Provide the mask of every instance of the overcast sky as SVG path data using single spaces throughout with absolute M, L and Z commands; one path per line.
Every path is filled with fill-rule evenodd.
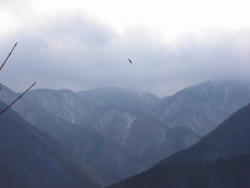
M 14 91 L 21 92 L 27 89 L 33 82 L 37 82 L 35 88 L 67 89 L 78 91 L 96 87 L 113 86 L 128 88 L 150 92 L 161 97 L 170 95 L 185 87 L 210 79 L 241 79 L 246 80 L 250 79 L 250 14 L 248 0 L 242 0 L 164 0 L 145 1 L 139 0 L 72 0 L 68 1 L 60 0 L 0 0 L 0 61 L 3 62 L 16 42 L 19 43 L 6 64 L 1 71 L 0 81 Z M 132 60 L 133 64 L 129 64 L 128 57 Z

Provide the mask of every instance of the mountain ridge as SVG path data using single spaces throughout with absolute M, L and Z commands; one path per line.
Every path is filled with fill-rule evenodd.
M 131 177 L 109 187 L 112 188 L 149 188 L 151 187 L 158 188 L 167 187 L 165 188 L 183 187 L 187 188 L 198 187 L 219 187 L 223 188 L 250 187 L 250 181 L 249 179 L 250 167 L 250 103 L 237 111 L 224 121 L 214 130 L 202 138 L 199 142 L 188 148 L 180 151 L 161 161 L 142 173 Z
M 250 122 L 250 103 L 244 107 L 237 111 L 222 123 L 216 129 L 212 131 L 207 135 L 203 137 L 200 141 L 189 148 L 185 150 L 177 152 L 168 158 L 162 161 L 162 163 L 173 162 L 179 162 L 183 159 L 182 155 L 185 155 L 185 161 L 189 162 L 190 161 L 198 160 L 205 161 L 214 160 L 220 157 L 225 157 L 235 155 L 241 155 L 250 153 L 250 137 L 249 139 L 250 131 L 250 124 L 247 122 Z M 219 146 L 216 142 L 222 142 Z M 210 150 L 211 154 L 207 154 Z
M 188 128 L 195 132 L 201 136 L 206 134 L 218 126 L 221 122 L 238 109 L 242 107 L 250 102 L 250 83 L 248 82 L 227 81 L 217 80 L 209 80 L 186 88 L 169 97 L 162 103 L 155 107 L 150 112 L 151 115 L 159 119 L 166 124 L 167 127 L 171 128 L 177 126 L 183 126 Z M 217 102 L 213 102 L 214 99 Z
M 100 188 L 102 184 L 96 172 L 83 162 L 75 158 L 63 145 L 48 134 L 40 130 L 36 127 L 23 120 L 18 114 L 11 109 L 8 109 L 5 113 L 1 114 L 0 122 L 1 128 L 0 137 L 1 153 L 0 158 L 1 172 L 0 174 L 12 174 L 13 179 L 8 178 L 2 181 L 2 183 L 8 185 L 7 187 L 49 187 L 79 187 L 79 188 L 83 186 Z M 6 107 L 4 103 L 0 101 L 0 108 L 2 109 Z M 23 174 L 21 176 L 17 174 Z
M 176 148 L 172 148 L 174 137 L 171 139 L 167 137 L 169 129 L 165 127 L 163 123 L 147 114 L 126 109 L 116 105 L 108 105 L 104 106 L 100 106 L 99 108 L 95 109 L 93 113 L 83 119 L 82 125 L 89 126 L 98 130 L 106 134 L 123 147 L 131 152 L 135 155 L 141 158 L 141 160 L 145 161 L 149 167 L 158 161 L 173 153 Z M 200 137 L 195 134 L 189 134 L 186 128 L 183 134 L 185 138 L 189 136 L 189 141 L 190 141 L 187 145 L 183 144 L 186 147 L 193 144 L 198 141 Z M 177 132 L 171 135 L 177 134 L 178 130 Z

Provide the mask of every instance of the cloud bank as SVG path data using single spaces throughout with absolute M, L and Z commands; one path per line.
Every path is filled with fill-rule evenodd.
M 0 26 L 0 56 L 2 63 L 17 41 L 18 45 L 1 72 L 0 78 L 2 83 L 14 90 L 20 92 L 24 90 L 35 81 L 37 82 L 36 88 L 68 89 L 79 91 L 95 87 L 114 86 L 140 90 L 151 92 L 159 96 L 170 95 L 184 87 L 209 79 L 233 79 L 250 80 L 250 28 L 230 29 L 223 27 L 212 27 L 196 32 L 185 33 L 172 40 L 167 40 L 164 33 L 144 25 L 128 26 L 123 33 L 119 33 L 110 25 L 104 23 L 88 14 L 79 10 L 69 11 L 59 11 L 54 14 L 41 15 L 28 4 L 24 7 L 28 12 L 19 10 L 20 1 L 16 1 L 16 7 L 6 1 L 1 1 L 0 14 L 9 15 L 12 25 Z M 128 61 L 128 57 L 133 61 L 132 66 Z

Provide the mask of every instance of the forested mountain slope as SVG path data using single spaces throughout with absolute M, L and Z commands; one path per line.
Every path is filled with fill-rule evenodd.
M 10 187 L 14 188 L 18 187 L 29 188 L 27 187 L 38 188 L 44 187 L 51 188 L 61 188 L 65 187 L 66 188 L 70 187 L 75 188 L 85 187 L 94 188 L 100 188 L 103 183 L 101 179 L 95 171 L 89 166 L 71 154 L 63 145 L 48 134 L 31 125 L 20 117 L 18 114 L 11 109 L 8 109 L 5 113 L 1 114 L 0 121 L 0 173 L 1 187 Z M 7 105 L 0 101 L 0 110 L 5 108 Z
M 173 130 L 166 128 L 162 122 L 155 118 L 147 114 L 134 111 L 123 108 L 119 106 L 113 105 L 103 105 L 96 109 L 89 115 L 84 118 L 81 124 L 87 126 L 94 128 L 106 134 L 117 143 L 129 151 L 133 154 L 141 158 L 147 165 L 149 167 L 164 158 L 175 152 L 185 148 L 197 142 L 201 138 L 196 134 L 187 128 L 181 127 L 177 127 Z
M 106 183 L 106 185 L 110 185 L 121 180 L 141 172 L 146 169 L 146 165 L 137 157 L 133 155 L 108 137 L 100 132 L 94 129 L 89 127 L 76 125 L 69 122 L 61 118 L 51 114 L 40 114 L 36 116 L 36 126 L 52 135 L 54 137 L 59 140 L 75 155 L 79 158 L 83 160 L 97 170 L 102 176 Z
M 110 187 L 113 188 L 138 188 L 142 187 L 151 188 L 151 187 L 158 188 L 167 187 L 165 188 L 184 187 L 228 187 L 250 187 L 250 182 L 249 178 L 250 170 L 250 103 L 236 112 L 216 128 L 216 129 L 205 136 L 197 143 L 189 148 L 178 152 L 172 155 L 141 174 L 134 176 Z

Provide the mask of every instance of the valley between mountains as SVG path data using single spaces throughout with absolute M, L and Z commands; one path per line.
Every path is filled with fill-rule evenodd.
M 223 169 L 214 169 L 217 163 L 221 164 L 220 158 L 228 158 L 221 163 L 236 163 L 233 169 L 237 169 L 242 175 L 242 182 L 248 185 L 249 181 L 244 179 L 246 173 L 250 173 L 246 168 L 242 173 L 239 168 L 240 160 L 249 161 L 249 157 L 245 155 L 250 153 L 250 132 L 249 109 L 250 95 L 250 83 L 246 82 L 219 80 L 210 80 L 184 89 L 171 96 L 160 98 L 150 93 L 114 87 L 96 88 L 84 91 L 76 92 L 68 90 L 37 89 L 30 91 L 14 104 L 10 110 L 2 116 L 1 121 L 0 148 L 1 152 L 0 163 L 2 167 L 1 178 L 4 183 L 10 187 L 37 187 L 103 187 L 108 186 L 115 187 L 156 187 L 180 187 L 184 185 L 178 183 L 182 177 L 177 169 L 186 169 L 186 172 L 193 168 L 202 175 L 200 182 L 195 182 L 197 174 L 190 172 L 190 177 L 195 183 L 209 187 L 214 182 L 209 180 L 211 172 L 223 171 Z M 1 84 L 1 109 L 12 102 L 19 94 L 12 91 L 7 87 Z M 9 174 L 13 174 L 16 184 L 9 178 Z M 194 185 L 184 178 L 185 185 Z M 176 177 L 167 176 L 168 173 L 175 173 Z M 160 176 L 165 177 L 169 183 L 160 179 Z M 192 167 L 200 160 L 199 166 Z M 172 164 L 177 165 L 174 169 Z

